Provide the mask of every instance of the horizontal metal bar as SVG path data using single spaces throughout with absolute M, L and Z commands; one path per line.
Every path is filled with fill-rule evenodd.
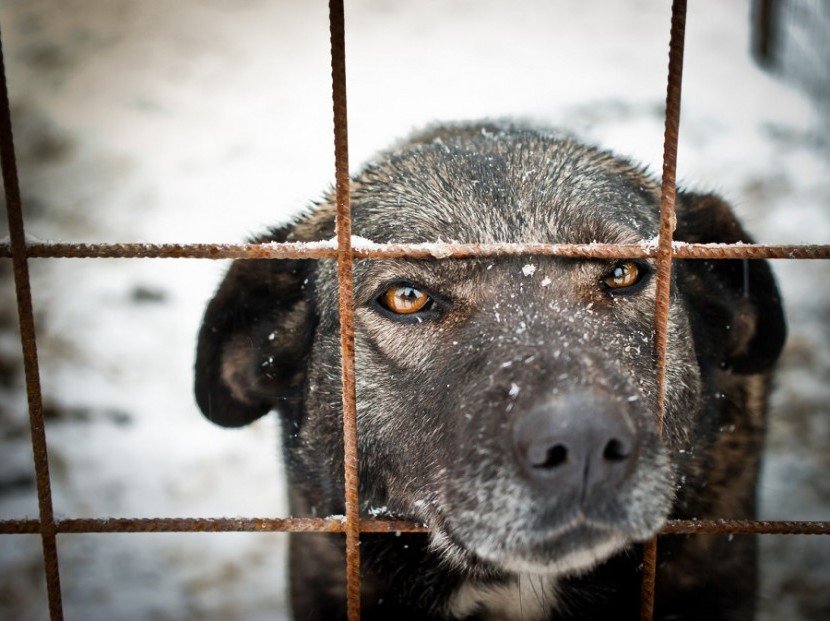
M 662 535 L 683 534 L 725 534 L 740 535 L 753 534 L 776 535 L 830 535 L 830 521 L 767 521 L 745 520 L 669 520 L 661 531 Z
M 752 244 L 686 244 L 682 242 L 674 242 L 672 257 L 678 259 L 830 259 L 830 245 L 774 245 Z
M 36 243 L 27 246 L 27 258 L 156 258 L 221 259 L 336 259 L 337 247 L 333 241 L 289 243 L 214 244 L 206 243 L 180 244 L 116 243 Z M 599 244 L 495 243 L 466 244 L 446 243 L 379 244 L 363 242 L 353 245 L 354 259 L 391 259 L 400 258 L 423 259 L 468 258 L 525 255 L 543 255 L 576 258 L 656 258 L 658 249 L 652 244 Z M 699 244 L 673 242 L 672 256 L 676 259 L 830 259 L 830 245 Z M 8 244 L 0 244 L 0 258 L 11 258 L 11 252 Z
M 145 532 L 311 532 L 332 533 L 345 532 L 345 519 L 340 517 L 323 518 L 117 518 L 63 519 L 56 522 L 57 533 L 122 533 Z M 669 520 L 661 531 L 661 535 L 686 534 L 738 534 L 797 535 L 830 535 L 830 521 L 765 521 L 743 520 Z M 364 518 L 360 522 L 360 531 L 367 533 L 391 533 L 395 532 L 430 533 L 430 527 L 410 521 Z M 41 525 L 38 520 L 24 519 L 20 520 L 0 520 L 0 535 L 19 534 L 39 534 Z
M 311 243 L 278 243 L 241 244 L 201 243 L 184 244 L 122 243 L 36 243 L 27 246 L 27 258 L 128 258 L 219 259 L 311 259 L 336 258 L 337 249 L 335 244 L 327 242 Z M 0 245 L 0 258 L 6 258 L 8 254 L 8 245 Z
M 327 518 L 83 518 L 56 520 L 56 533 L 123 533 L 146 532 L 309 532 L 336 533 L 345 531 L 345 518 L 337 517 Z M 384 533 L 404 531 L 409 532 L 429 532 L 427 527 L 409 521 L 393 520 L 362 519 L 360 526 L 361 532 Z M 25 519 L 23 520 L 0 520 L 0 534 L 36 534 L 40 532 L 40 524 L 38 520 Z

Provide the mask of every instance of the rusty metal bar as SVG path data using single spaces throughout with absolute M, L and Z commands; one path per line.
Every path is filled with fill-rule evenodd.
M 258 243 L 240 244 L 204 243 L 182 244 L 116 243 L 37 243 L 26 246 L 26 258 L 67 258 L 71 259 L 108 258 L 132 259 L 139 258 L 162 259 L 337 259 L 337 249 L 334 241 L 304 243 Z M 536 255 L 581 258 L 614 259 L 657 258 L 657 247 L 652 244 L 611 244 L 501 243 L 435 243 L 391 244 L 378 244 L 351 246 L 354 259 L 457 259 L 525 255 Z M 830 259 L 830 245 L 706 244 L 692 244 L 673 242 L 673 256 L 677 259 L 703 260 L 736 259 L 789 259 L 822 260 Z M 12 254 L 9 244 L 0 244 L 0 258 L 11 258 Z
M 655 344 L 657 368 L 657 398 L 658 432 L 662 435 L 665 412 L 665 402 L 666 384 L 665 380 L 670 300 L 672 258 L 674 253 L 673 236 L 676 225 L 675 203 L 676 199 L 676 173 L 681 94 L 686 8 L 686 0 L 674 0 L 672 6 L 672 16 L 669 61 L 669 72 L 666 103 L 664 147 L 657 263 L 657 273 L 655 311 Z
M 29 413 L 30 429 L 34 460 L 39 512 L 39 529 L 41 536 L 45 568 L 50 618 L 55 621 L 63 618 L 58 560 L 47 448 L 45 432 L 35 331 L 22 209 L 14 146 L 2 43 L 0 43 L 0 160 L 6 199 L 11 251 L 19 321 Z
M 658 535 L 655 536 L 643 544 L 643 552 L 641 590 L 640 615 L 641 621 L 652 621 L 654 608 L 655 596 L 656 571 L 657 545 Z
M 65 519 L 56 521 L 55 529 L 58 534 L 161 532 L 303 532 L 332 533 L 345 532 L 346 525 L 345 516 L 333 516 L 326 518 L 100 518 Z M 693 534 L 698 535 L 714 534 L 753 535 L 830 535 L 830 521 L 767 521 L 745 520 L 669 520 L 660 531 L 661 535 Z M 360 518 L 360 533 L 429 533 L 432 529 L 422 524 L 404 520 L 373 518 Z M 41 533 L 39 520 L 31 519 L 0 520 L 0 535 L 37 534 Z
M 662 436 L 664 423 L 666 386 L 666 365 L 671 285 L 671 272 L 673 249 L 673 234 L 676 227 L 676 174 L 680 113 L 686 13 L 686 0 L 673 0 L 672 5 L 665 118 L 664 143 L 657 267 L 655 310 L 655 339 L 658 433 Z M 658 536 L 656 536 L 644 545 L 641 596 L 641 621 L 652 621 L 654 612 Z
M 140 258 L 163 259 L 333 259 L 337 256 L 336 245 L 332 242 L 294 243 L 248 243 L 244 244 L 200 243 L 185 244 L 173 243 L 75 243 L 50 242 L 30 244 L 26 247 L 27 258 L 105 258 L 136 259 Z M 0 244 L 0 258 L 7 258 L 11 256 L 9 246 Z
M 39 520 L 31 519 L 13 519 L 11 520 L 0 520 L 0 535 L 31 534 L 40 534 L 40 524 Z
M 123 533 L 146 532 L 305 532 L 334 533 L 345 532 L 346 524 L 345 517 L 333 516 L 326 518 L 253 518 L 248 517 L 232 518 L 90 518 L 57 520 L 56 525 L 56 533 Z M 423 525 L 407 521 L 397 520 L 362 519 L 360 523 L 360 531 L 369 533 L 414 532 L 429 532 L 428 528 Z M 40 522 L 36 520 L 0 520 L 0 535 L 23 534 L 36 534 L 40 532 Z
M 727 259 L 830 259 L 830 245 L 774 245 L 752 244 L 686 244 L 674 242 L 673 247 L 673 258 L 686 260 L 703 259 L 714 260 Z
M 664 535 L 681 534 L 726 534 L 749 535 L 753 534 L 774 535 L 830 535 L 830 521 L 769 521 L 747 520 L 669 520 L 660 533 Z
M 354 299 L 353 255 L 351 233 L 350 192 L 348 146 L 345 47 L 345 22 L 343 0 L 329 0 L 329 11 L 331 47 L 332 95 L 334 130 L 337 255 L 342 387 L 345 513 L 347 596 L 347 617 L 349 621 L 360 621 L 360 536 L 358 446 L 355 374 Z

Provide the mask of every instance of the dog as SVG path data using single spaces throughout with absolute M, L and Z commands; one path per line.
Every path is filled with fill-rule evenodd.
M 355 325 L 361 510 L 426 523 L 431 534 L 361 535 L 362 609 L 364 619 L 552 619 L 638 619 L 643 546 L 671 518 L 753 518 L 771 375 L 787 334 L 777 283 L 766 261 L 675 260 L 669 314 L 664 434 L 658 434 L 654 345 L 655 261 L 503 256 L 471 259 L 355 261 Z M 441 240 L 457 242 L 636 243 L 652 241 L 659 227 L 660 185 L 639 165 L 555 131 L 506 121 L 436 125 L 383 153 L 352 179 L 351 194 L 353 234 L 378 242 L 412 243 Z M 292 515 L 310 517 L 344 513 L 340 356 L 336 264 L 331 260 L 239 260 L 233 263 L 205 312 L 197 346 L 195 393 L 202 412 L 213 422 L 230 427 L 245 425 L 276 408 L 280 416 Z M 756 587 L 756 545 L 753 537 L 675 536 L 660 538 L 655 619 L 752 619 Z M 339 619 L 345 616 L 344 548 L 342 534 L 292 535 L 289 554 L 291 607 L 297 620 Z M 693 243 L 752 242 L 727 203 L 715 195 L 678 191 L 675 240 Z M 331 194 L 291 222 L 253 241 L 298 242 L 331 239 L 335 234 L 335 205 Z

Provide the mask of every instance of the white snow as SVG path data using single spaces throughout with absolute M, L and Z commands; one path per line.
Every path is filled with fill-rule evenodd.
M 368 514 L 373 517 L 393 517 L 393 515 L 386 505 L 379 507 L 370 507 L 367 511 Z
M 641 245 L 646 251 L 650 251 L 652 252 L 657 250 L 659 246 L 659 236 L 655 236 L 651 238 L 646 240 L 641 241 Z
M 375 249 L 379 246 L 375 242 L 360 236 L 352 235 L 350 239 L 352 247 L 356 249 Z M 336 237 L 335 240 L 336 243 Z
M 338 245 L 336 237 L 331 239 L 326 240 L 303 242 L 292 242 L 288 245 L 299 249 L 314 250 L 325 250 L 336 249 Z M 269 246 L 269 245 L 277 247 L 285 244 L 272 243 L 263 245 Z

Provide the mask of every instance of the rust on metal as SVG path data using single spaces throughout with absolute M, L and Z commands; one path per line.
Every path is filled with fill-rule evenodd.
M 657 549 L 658 535 L 656 535 L 643 544 L 643 550 L 640 609 L 640 616 L 642 621 L 651 621 L 653 614 L 655 598 Z
M 35 331 L 20 191 L 14 147 L 4 60 L 0 41 L 0 158 L 6 201 L 10 241 L 10 249 L 13 267 L 29 414 L 30 429 L 34 460 L 39 512 L 39 528 L 41 536 L 45 568 L 50 618 L 55 621 L 63 618 L 58 558 L 47 448 L 45 432 Z
M 39 520 L 29 519 L 20 519 L 16 520 L 0 520 L 0 535 L 31 534 L 40 534 L 40 524 Z
M 92 258 L 155 259 L 336 259 L 338 253 L 335 243 L 323 241 L 307 243 L 255 243 L 243 244 L 201 243 L 182 244 L 122 243 L 37 243 L 26 246 L 26 258 L 53 258 L 86 259 Z M 351 246 L 354 259 L 458 259 L 524 255 L 539 255 L 572 258 L 620 259 L 655 258 L 659 255 L 656 246 L 649 244 L 604 244 L 600 243 L 562 244 L 537 242 L 533 243 L 450 243 L 378 244 Z M 830 260 L 830 245 L 708 244 L 692 244 L 673 242 L 674 259 L 705 260 L 734 259 L 789 259 Z M 12 258 L 10 244 L 0 244 L 0 258 Z
M 749 535 L 754 534 L 777 535 L 830 535 L 830 521 L 772 521 L 750 520 L 669 520 L 662 530 L 661 534 L 742 534 Z
M 830 245 L 780 245 L 742 244 L 675 244 L 673 254 L 676 259 L 713 259 L 717 260 L 728 259 L 811 259 L 825 260 L 830 259 Z
M 668 74 L 666 99 L 664 141 L 657 265 L 655 312 L 655 340 L 658 432 L 662 437 L 665 412 L 667 344 L 671 289 L 671 272 L 673 249 L 673 234 L 676 227 L 676 172 L 679 129 L 686 12 L 686 0 L 672 0 Z M 641 621 L 651 621 L 654 613 L 655 586 L 658 540 L 656 536 L 644 545 L 641 596 Z
M 344 462 L 345 515 L 347 594 L 347 618 L 351 621 L 360 621 L 360 537 L 358 447 L 355 373 L 354 300 L 353 253 L 351 239 L 350 188 L 348 154 L 345 48 L 345 23 L 343 0 L 330 0 L 329 7 L 331 51 L 332 97 L 334 124 L 335 177 L 338 286 L 341 356 Z
M 331 516 L 326 518 L 253 518 L 249 517 L 229 518 L 82 518 L 62 519 L 55 522 L 55 532 L 72 534 L 85 533 L 174 532 L 303 532 L 332 533 L 345 532 L 345 516 Z M 660 532 L 661 535 L 695 534 L 770 535 L 830 535 L 830 521 L 787 521 L 715 520 L 668 520 Z M 431 529 L 427 525 L 400 519 L 360 518 L 360 533 L 430 533 Z M 31 519 L 0 520 L 0 535 L 41 533 L 39 520 Z
M 89 259 L 93 258 L 134 259 L 249 259 L 335 259 L 337 255 L 336 245 L 327 242 L 311 243 L 251 243 L 245 244 L 199 243 L 184 244 L 174 243 L 66 243 L 50 242 L 27 245 L 26 252 L 28 258 L 74 258 Z M 10 248 L 6 245 L 0 245 L 0 258 L 10 256 Z
M 676 173 L 684 42 L 686 7 L 686 0 L 673 0 L 672 11 L 669 63 L 669 72 L 666 102 L 662 183 L 661 189 L 660 222 L 657 253 L 657 275 L 655 309 L 655 350 L 657 369 L 657 398 L 658 432 L 662 434 L 665 411 L 665 379 L 671 285 L 671 268 L 674 251 L 673 236 L 676 224 L 675 204 L 676 200 Z
M 254 518 L 250 517 L 228 518 L 79 518 L 58 520 L 55 525 L 56 533 L 119 533 L 142 532 L 293 532 L 336 533 L 345 532 L 346 521 L 344 516 L 331 516 L 327 518 Z M 430 532 L 426 525 L 400 520 L 382 520 L 366 518 L 360 521 L 360 531 L 370 533 L 411 532 Z M 0 520 L 0 534 L 37 534 L 41 532 L 40 521 L 31 519 L 17 520 Z

